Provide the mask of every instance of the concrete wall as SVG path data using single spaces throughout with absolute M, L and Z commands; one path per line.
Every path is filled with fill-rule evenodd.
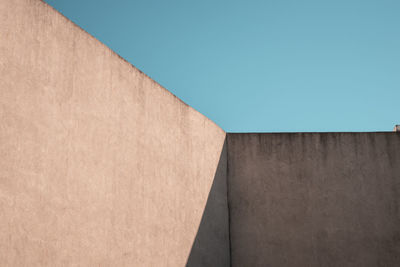
M 188 106 L 40 0 L 0 0 L 0 266 L 231 266 L 400 266 L 400 135 L 396 133 L 229 134 L 225 144 L 225 132 L 209 120 Z
M 374 267 L 378 266 L 393 267 L 400 265 L 400 135 L 396 133 L 299 133 L 297 134 L 228 134 L 228 187 L 230 212 L 231 256 L 232 266 L 334 266 L 338 267 L 353 266 Z
M 228 215 L 226 204 L 226 184 L 215 188 L 212 202 L 207 203 L 215 211 L 219 211 L 219 220 L 208 226 L 208 230 L 201 233 L 206 236 L 218 231 L 221 235 L 209 239 L 220 248 L 204 253 L 209 244 L 207 240 L 193 248 L 206 203 L 215 177 L 225 180 L 226 171 L 216 172 L 219 164 L 226 164 L 226 157 L 222 153 L 226 133 L 212 122 L 188 106 L 40 0 L 0 0 L 0 261 L 2 266 L 184 266 L 193 253 L 201 253 L 208 266 L 229 266 Z

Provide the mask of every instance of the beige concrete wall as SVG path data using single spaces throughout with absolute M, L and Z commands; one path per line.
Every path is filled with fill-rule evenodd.
M 188 106 L 40 0 L 0 0 L 0 260 L 1 266 L 184 266 L 189 257 L 222 152 L 225 134 L 218 126 Z M 224 233 L 217 241 L 223 246 L 216 258 L 219 265 L 229 260 L 228 236 Z M 215 226 L 218 231 L 227 231 L 227 215 L 222 210 L 220 224 Z M 226 188 L 220 186 L 219 205 L 225 205 Z
M 291 266 L 374 267 L 378 266 L 397 267 L 400 263 L 400 133 L 303 133 L 281 134 L 228 134 L 228 182 L 230 215 L 231 251 L 232 266 Z

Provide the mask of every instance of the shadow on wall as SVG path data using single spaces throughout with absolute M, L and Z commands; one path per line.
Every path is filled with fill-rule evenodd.
M 208 197 L 207 201 L 198 230 L 189 255 L 186 266 L 190 267 L 205 266 L 210 267 L 214 266 L 223 267 L 230 267 L 230 251 L 229 228 L 229 218 L 227 196 L 227 157 L 226 142 L 225 140 L 214 178 Z

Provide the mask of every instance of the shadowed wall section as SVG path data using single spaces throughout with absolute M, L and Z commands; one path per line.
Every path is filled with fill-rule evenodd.
M 230 257 L 229 224 L 229 216 L 227 198 L 227 154 L 226 143 L 222 151 L 214 179 L 207 201 L 195 240 L 187 262 L 187 267 L 230 267 Z
M 187 262 L 214 179 L 225 139 L 225 132 L 208 119 L 184 103 L 43 2 L 38 0 L 0 0 L 0 242 L 0 261 L 3 266 L 184 266 Z M 224 177 L 217 175 L 218 181 Z
M 395 267 L 400 264 L 400 135 L 395 133 L 280 133 L 278 134 L 228 134 L 228 184 L 230 213 L 231 253 L 232 266 L 332 266 L 336 267 L 355 266 L 374 267 L 378 266 Z

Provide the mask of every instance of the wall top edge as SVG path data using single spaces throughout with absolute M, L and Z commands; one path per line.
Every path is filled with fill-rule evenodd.
M 330 134 L 332 135 L 337 134 L 341 134 L 346 135 L 346 134 L 350 135 L 355 134 L 391 134 L 395 135 L 399 134 L 400 135 L 398 132 L 390 131 L 377 131 L 357 132 L 335 132 L 331 131 L 333 132 L 228 132 L 225 134 L 230 135 L 311 135 L 326 134 Z
M 111 52 L 113 55 L 118 57 L 121 61 L 122 62 L 135 70 L 145 77 L 150 80 L 154 83 L 160 88 L 164 90 L 173 97 L 179 102 L 183 105 L 189 108 L 198 113 L 217 127 L 222 131 L 225 133 L 227 132 L 219 126 L 219 125 L 209 118 L 185 102 L 177 96 L 163 86 L 148 75 L 142 71 L 133 64 L 129 62 L 124 58 L 116 52 L 96 38 L 96 37 L 89 33 L 84 29 L 74 22 L 72 21 L 59 11 L 49 4 L 43 0 L 36 0 L 41 3 L 46 7 L 44 8 L 50 8 L 56 14 L 60 16 L 64 19 L 69 23 L 71 23 L 74 27 L 83 32 L 91 38 L 95 40 L 98 44 L 102 46 Z

